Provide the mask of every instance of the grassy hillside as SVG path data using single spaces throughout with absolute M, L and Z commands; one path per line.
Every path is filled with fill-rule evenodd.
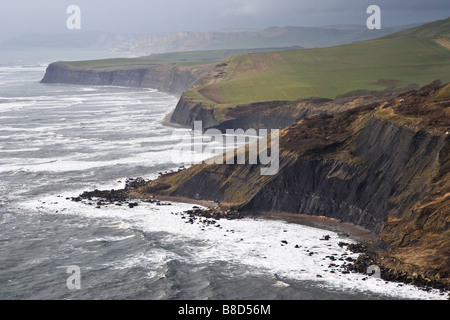
M 282 50 L 288 50 L 294 48 L 265 48 L 261 49 L 247 49 L 225 50 L 195 51 L 154 54 L 148 56 L 136 58 L 119 58 L 92 60 L 80 61 L 64 61 L 64 63 L 74 68 L 89 69 L 95 68 L 98 69 L 123 69 L 138 68 L 145 66 L 159 64 L 176 64 L 180 66 L 195 66 L 213 63 L 216 63 L 230 56 L 235 55 L 250 53 L 266 52 Z
M 278 52 L 247 54 L 233 56 L 223 62 L 227 64 L 221 71 L 221 80 L 216 79 L 207 84 L 196 88 L 189 95 L 212 105 L 251 103 L 261 101 L 290 100 L 313 97 L 334 98 L 352 91 L 363 93 L 375 90 L 397 89 L 413 84 L 420 86 L 435 80 L 450 81 L 450 49 L 435 39 L 435 34 L 447 34 L 450 29 L 448 19 L 438 23 L 434 23 L 411 29 L 392 37 L 324 48 Z M 425 35 L 412 37 L 413 34 Z
M 384 37 L 385 38 L 411 37 L 450 37 L 450 16 L 449 18 L 441 20 L 436 21 L 416 27 L 401 31 Z

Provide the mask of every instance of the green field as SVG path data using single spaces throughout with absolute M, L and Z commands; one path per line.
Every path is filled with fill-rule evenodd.
M 446 82 L 450 80 L 450 18 L 448 18 L 397 33 L 383 38 L 332 47 L 292 51 L 244 54 L 233 56 L 226 60 L 227 66 L 222 71 L 222 79 L 190 90 L 189 95 L 210 105 L 228 105 L 245 104 L 263 101 L 292 100 L 313 97 L 333 98 L 348 94 L 362 94 L 377 91 L 394 91 L 423 85 L 437 79 Z
M 450 80 L 450 50 L 433 39 L 424 37 L 407 37 L 374 40 L 327 48 L 239 55 L 229 58 L 224 77 L 220 82 L 196 88 L 197 96 L 218 104 L 240 104 L 261 101 L 290 100 L 312 97 L 321 97 L 332 98 L 356 90 L 382 90 L 406 87 L 411 84 L 422 85 L 437 79 L 445 82 Z
M 280 50 L 275 48 L 265 48 L 261 49 L 245 49 L 198 51 L 179 52 L 159 54 L 153 54 L 149 56 L 134 58 L 118 58 L 80 61 L 61 61 L 64 63 L 74 68 L 86 69 L 90 69 L 94 68 L 99 69 L 127 69 L 158 64 L 176 64 L 180 66 L 195 66 L 213 63 L 217 63 L 230 56 L 249 53 L 262 52 L 268 52 Z

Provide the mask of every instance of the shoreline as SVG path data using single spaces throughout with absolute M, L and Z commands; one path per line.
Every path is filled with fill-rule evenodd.
M 141 193 L 134 191 L 130 191 L 129 195 L 131 199 L 140 200 L 151 200 L 171 202 L 179 203 L 192 204 L 212 209 L 220 209 L 219 205 L 213 201 L 193 199 L 189 198 L 173 196 L 152 195 L 152 194 L 145 195 Z
M 268 220 L 275 219 L 300 224 L 325 230 L 332 231 L 352 237 L 360 242 L 369 243 L 376 243 L 379 239 L 379 237 L 369 230 L 351 223 L 343 223 L 336 219 L 323 216 L 317 216 L 304 214 L 269 212 L 265 211 L 258 213 L 243 213 L 241 217 L 261 217 Z M 146 195 L 135 191 L 128 193 L 132 199 L 147 200 L 155 200 L 179 203 L 184 203 L 196 205 L 208 208 L 214 210 L 226 210 L 217 203 L 213 201 L 194 199 L 175 196 L 166 196 L 150 194 Z
M 379 237 L 371 231 L 357 225 L 350 223 L 342 223 L 340 220 L 323 216 L 319 216 L 304 214 L 270 212 L 263 212 L 262 216 L 268 219 L 281 219 L 288 222 L 297 223 L 317 228 L 336 232 L 340 234 L 343 234 L 355 239 L 359 242 L 370 243 L 376 243 L 379 239 Z
M 401 262 L 399 266 L 391 266 L 389 263 L 389 255 L 386 256 L 376 249 L 372 249 L 380 239 L 378 235 L 360 226 L 350 223 L 342 223 L 340 220 L 323 216 L 316 216 L 304 214 L 285 213 L 275 212 L 260 212 L 258 213 L 240 212 L 224 208 L 214 201 L 201 200 L 174 196 L 163 196 L 151 194 L 145 195 L 132 190 L 129 194 L 130 197 L 134 195 L 134 199 L 187 203 L 208 208 L 205 212 L 206 217 L 214 218 L 214 212 L 218 213 L 216 217 L 228 219 L 255 218 L 262 218 L 267 221 L 273 220 L 284 221 L 290 223 L 294 223 L 328 231 L 335 232 L 342 236 L 347 236 L 357 242 L 354 244 L 342 243 L 350 251 L 354 253 L 358 253 L 359 257 L 346 267 L 347 272 L 355 272 L 367 275 L 368 266 L 374 265 L 379 267 L 385 281 L 407 284 L 412 284 L 418 288 L 427 291 L 431 289 L 436 289 L 450 296 L 449 285 L 447 282 L 436 279 L 431 279 L 425 274 L 410 273 L 404 269 L 405 265 Z M 199 208 L 187 211 L 189 214 L 203 216 L 199 211 L 204 211 Z
M 356 242 L 356 244 L 342 242 L 338 245 L 347 246 L 347 250 L 359 254 L 359 257 L 346 267 L 344 272 L 355 272 L 367 275 L 368 266 L 374 265 L 380 268 L 383 280 L 388 281 L 414 285 L 423 290 L 437 289 L 448 294 L 450 290 L 448 282 L 429 276 L 427 271 L 410 272 L 408 264 L 398 261 L 394 266 L 390 262 L 389 254 L 385 255 L 377 249 L 373 249 L 379 239 L 375 234 L 364 228 L 350 223 L 341 223 L 338 219 L 302 214 L 267 212 L 241 212 L 211 201 L 183 197 L 141 193 L 137 189 L 145 180 L 135 181 L 130 184 L 127 188 L 119 190 L 95 190 L 90 192 L 86 191 L 78 197 L 73 197 L 71 201 L 82 202 L 86 200 L 91 201 L 95 198 L 104 200 L 97 201 L 97 208 L 108 204 L 127 205 L 131 208 L 140 205 L 132 200 L 139 200 L 146 202 L 156 203 L 160 205 L 169 205 L 176 203 L 192 204 L 193 208 L 186 211 L 191 217 L 198 217 L 211 218 L 215 220 L 226 219 L 261 218 L 267 221 L 276 220 L 299 224 L 319 229 L 337 233 L 341 236 L 348 237 Z

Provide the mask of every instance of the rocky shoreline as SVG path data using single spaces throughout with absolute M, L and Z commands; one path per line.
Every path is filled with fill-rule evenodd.
M 410 273 L 403 270 L 387 267 L 385 261 L 386 257 L 379 253 L 371 249 L 369 244 L 364 243 L 356 244 L 340 243 L 339 246 L 347 246 L 347 249 L 354 253 L 358 253 L 359 257 L 351 264 L 346 267 L 348 271 L 367 274 L 370 266 L 376 266 L 379 270 L 381 279 L 387 281 L 413 285 L 427 291 L 434 289 L 440 290 L 444 295 L 444 293 L 448 294 L 448 299 L 450 299 L 450 284 L 446 281 L 441 281 L 437 279 L 431 279 L 425 274 L 420 274 L 416 272 Z
M 389 267 L 387 262 L 393 259 L 388 257 L 373 249 L 374 242 L 369 239 L 364 239 L 353 237 L 357 240 L 356 244 L 340 242 L 339 247 L 346 247 L 349 253 L 359 254 L 358 258 L 354 259 L 348 256 L 349 254 L 327 256 L 330 272 L 341 272 L 345 274 L 352 272 L 368 275 L 364 280 L 373 275 L 368 273 L 369 266 L 377 266 L 380 273 L 379 276 L 383 281 L 410 284 L 428 292 L 434 289 L 440 290 L 441 294 L 447 294 L 450 300 L 450 285 L 446 280 L 430 279 L 426 273 L 408 272 L 401 268 Z M 130 209 L 139 206 L 139 202 L 150 203 L 160 206 L 168 206 L 172 205 L 170 201 L 177 202 L 188 202 L 181 198 L 173 197 L 166 201 L 157 195 L 144 198 L 136 196 L 135 192 L 140 187 L 145 185 L 150 181 L 140 178 L 130 178 L 125 181 L 125 188 L 119 189 L 85 191 L 78 196 L 66 198 L 71 201 L 78 202 L 101 209 L 110 206 L 122 206 Z M 250 215 L 235 209 L 223 208 L 217 205 L 205 207 L 205 203 L 200 200 L 191 199 L 190 204 L 195 204 L 192 209 L 181 212 L 172 212 L 172 214 L 180 215 L 187 223 L 220 228 L 220 219 L 236 220 L 251 217 L 271 219 L 281 219 L 296 223 L 312 225 L 300 219 L 278 215 L 269 216 L 265 215 Z M 330 230 L 330 224 L 322 223 L 316 219 L 313 223 L 315 227 Z M 320 241 L 328 241 L 331 236 L 326 236 Z M 341 261 L 341 265 L 335 264 L 337 260 Z M 313 255 L 313 250 L 308 254 Z M 442 278 L 448 278 L 444 274 Z M 287 242 L 281 245 L 288 245 Z

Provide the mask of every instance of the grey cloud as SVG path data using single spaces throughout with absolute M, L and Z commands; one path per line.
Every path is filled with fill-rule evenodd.
M 381 6 L 383 23 L 387 25 L 398 25 L 424 22 L 444 18 L 450 15 L 450 5 L 448 0 L 433 0 L 429 1 L 417 0 L 402 1 L 378 0 L 255 0 L 128 0 L 0 0 L 0 38 L 26 33 L 66 33 L 65 21 L 67 17 L 65 10 L 71 4 L 78 4 L 82 10 L 82 30 L 87 31 L 104 31 L 114 33 L 156 34 L 180 31 L 201 31 L 237 28 L 263 28 L 275 25 L 320 26 L 338 24 L 365 24 L 367 17 L 365 10 L 371 3 Z

